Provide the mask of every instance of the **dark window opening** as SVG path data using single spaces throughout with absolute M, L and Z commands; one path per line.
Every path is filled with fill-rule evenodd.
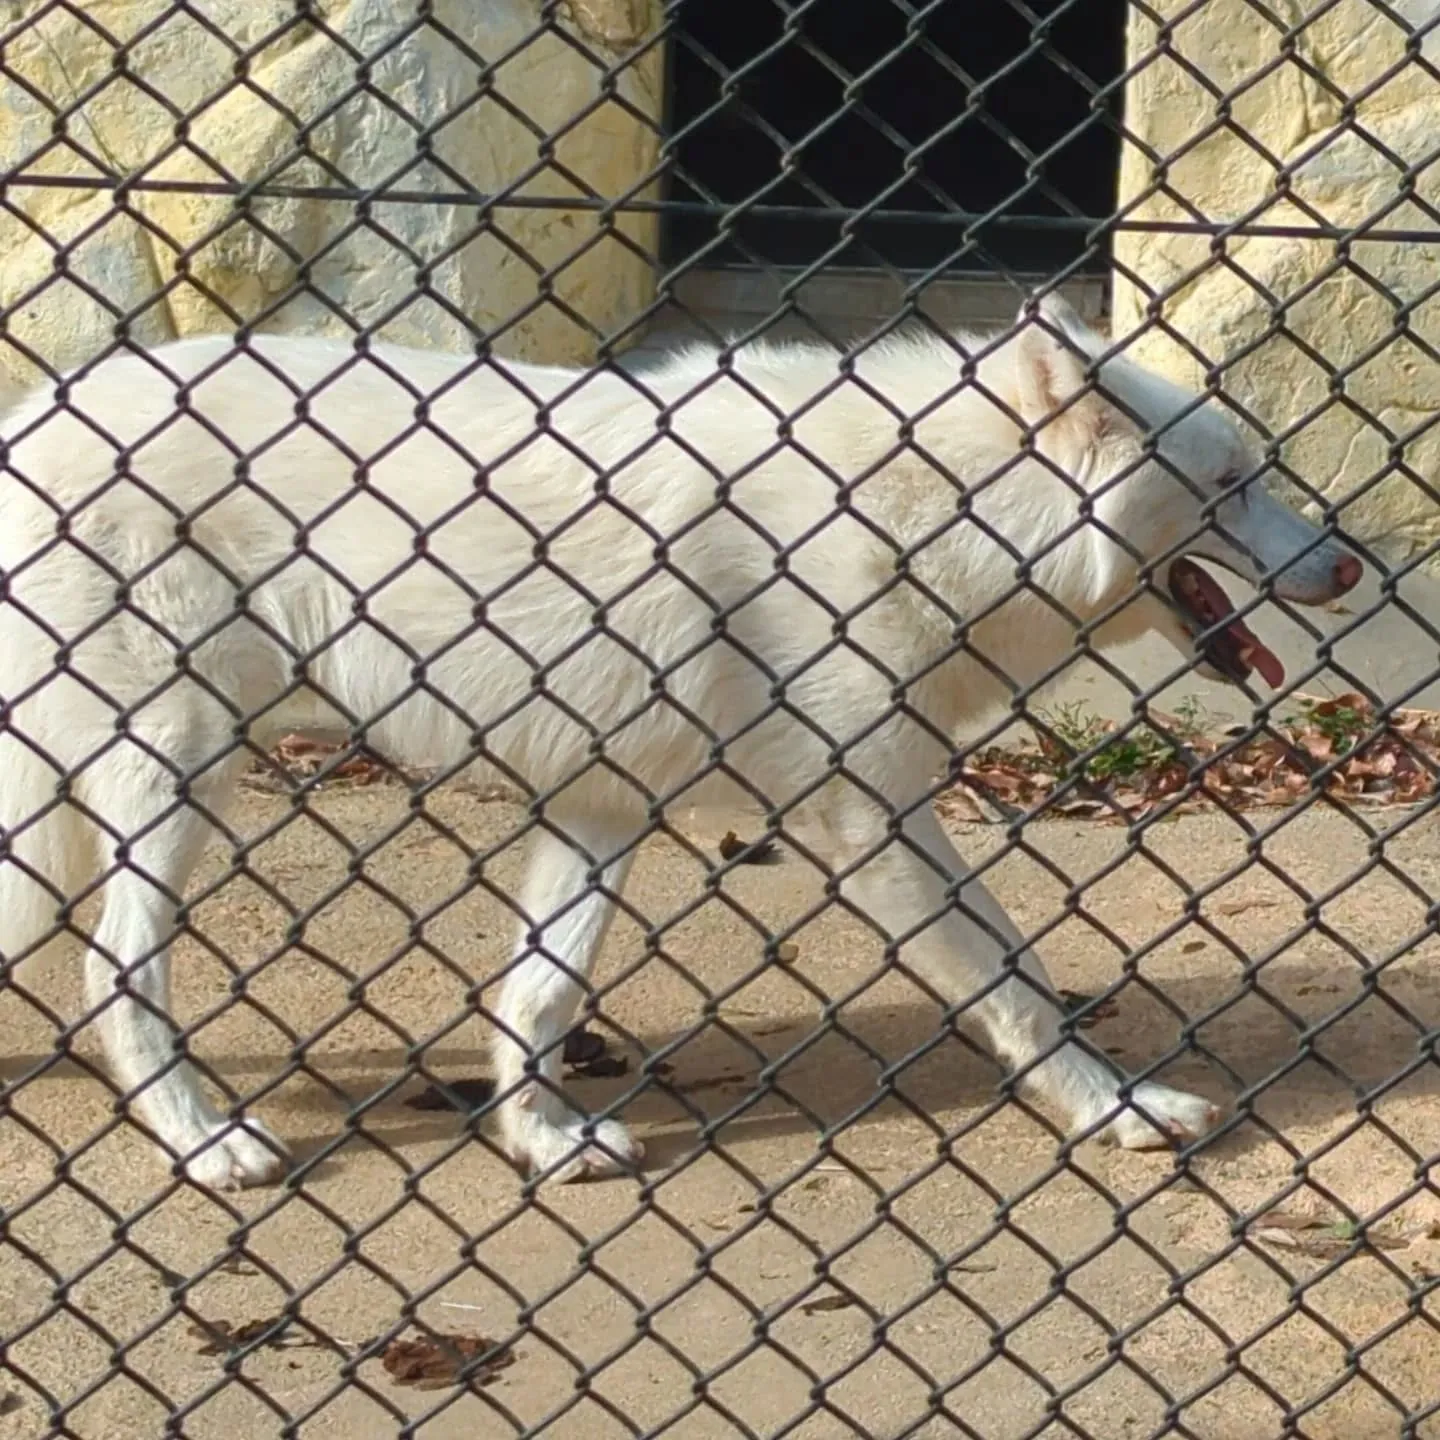
M 830 263 L 843 266 L 1048 273 L 1083 259 L 1086 269 L 1103 268 L 1105 256 L 1087 247 L 1085 229 L 1044 228 L 1044 219 L 1062 216 L 1106 217 L 1116 206 L 1120 95 L 1096 96 L 1123 72 L 1126 0 L 1027 0 L 1030 19 L 1009 0 L 950 0 L 906 10 L 892 0 L 815 0 L 799 13 L 772 0 L 685 0 L 670 48 L 670 133 L 676 136 L 669 200 L 734 206 L 753 197 L 759 206 L 860 209 L 888 190 L 882 209 L 912 212 L 912 218 L 868 218 Z M 842 240 L 842 216 L 741 214 L 728 218 L 687 209 L 666 216 L 666 259 L 671 265 L 810 265 Z M 919 218 L 957 209 L 977 214 L 1002 206 L 1009 223 L 988 226 L 963 253 L 963 221 Z

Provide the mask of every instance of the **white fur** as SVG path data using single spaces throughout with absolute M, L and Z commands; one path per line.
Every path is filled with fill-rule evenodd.
M 5 420 L 12 472 L 0 472 L 1 652 L 13 727 L 0 733 L 0 814 L 12 846 L 0 873 L 3 954 L 15 961 L 50 937 L 60 904 L 103 875 L 104 906 L 86 968 L 116 1077 L 155 1132 L 207 1186 L 265 1182 L 282 1169 L 284 1150 L 257 1122 L 219 1115 L 173 1049 L 166 953 L 176 907 L 220 807 L 248 759 L 237 732 L 262 746 L 289 730 L 341 724 L 405 765 L 487 763 L 536 797 L 544 818 L 523 892 L 528 917 L 500 1003 L 497 1056 L 502 1137 L 516 1162 L 561 1175 L 602 1173 L 637 1159 L 640 1149 L 617 1123 L 590 1126 L 557 1089 L 560 1049 L 652 805 L 758 802 L 833 862 L 844 897 L 902 943 L 902 959 L 959 1002 L 1005 1060 L 1075 1128 L 1098 1127 L 1128 1146 L 1203 1132 L 1217 1116 L 1208 1101 L 1146 1082 L 1122 1105 L 1120 1076 L 1079 1041 L 1059 1042 L 1061 1010 L 1040 963 L 943 834 L 927 802 L 955 734 L 1071 653 L 1077 627 L 1101 625 L 1097 645 L 1158 626 L 1188 649 L 1183 629 L 1159 600 L 1131 596 L 1140 558 L 1178 552 L 1224 479 L 1250 464 L 1237 432 L 1209 410 L 1179 420 L 1147 461 L 1135 425 L 1174 421 L 1189 397 L 1121 360 L 1101 372 L 1121 406 L 1084 394 L 1025 446 L 1021 433 L 1083 389 L 1085 364 L 1104 347 L 1060 306 L 981 361 L 978 384 L 963 384 L 959 353 L 940 339 L 897 340 L 867 353 L 843 383 L 833 353 L 807 347 L 756 349 L 722 372 L 711 354 L 682 354 L 644 377 L 494 365 L 376 345 L 365 359 L 343 341 L 261 338 L 253 359 L 218 337 L 107 360 L 72 385 L 69 412 L 33 395 Z M 1333 595 L 1336 551 L 1289 512 L 1260 497 L 1221 506 L 1231 538 L 1192 546 L 1248 572 L 1283 570 L 1276 589 L 1311 602 Z

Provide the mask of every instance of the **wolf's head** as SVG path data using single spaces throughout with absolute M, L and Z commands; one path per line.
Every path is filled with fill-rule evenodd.
M 1085 488 L 1090 498 L 1092 520 L 1136 565 L 1154 564 L 1156 587 L 1166 590 L 1172 607 L 1155 625 L 1185 652 L 1197 648 L 1207 669 L 1239 682 L 1256 670 L 1274 687 L 1284 682 L 1283 666 L 1238 617 L 1224 590 L 1195 560 L 1207 558 L 1285 600 L 1313 606 L 1329 602 L 1355 586 L 1363 571 L 1360 560 L 1315 526 L 1268 494 L 1256 476 L 1262 464 L 1232 422 L 1200 398 L 1122 357 L 1100 360 L 1112 346 L 1087 327 L 1065 301 L 1053 296 L 1042 301 L 1034 318 L 1022 312 L 1022 327 L 1014 343 L 1016 409 L 1034 433 L 1035 448 Z

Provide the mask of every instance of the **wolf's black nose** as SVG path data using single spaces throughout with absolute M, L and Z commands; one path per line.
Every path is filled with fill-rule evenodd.
M 1334 590 L 1336 595 L 1341 595 L 1347 592 L 1357 584 L 1363 573 L 1363 564 L 1354 555 L 1344 555 L 1336 563 L 1334 569 Z

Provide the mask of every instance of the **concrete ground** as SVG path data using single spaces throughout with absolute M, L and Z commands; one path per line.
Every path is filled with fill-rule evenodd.
M 1440 1131 L 1436 1070 L 1419 1046 L 1440 1024 L 1440 978 L 1428 914 L 1440 873 L 1435 824 L 1379 810 L 1366 823 L 1315 810 L 1255 839 L 1218 812 L 1155 825 L 1127 855 L 1124 830 L 1087 820 L 1038 823 L 993 876 L 998 892 L 1026 927 L 1061 920 L 1040 942 L 1057 984 L 1093 994 L 1119 979 L 1121 950 L 1155 940 L 1091 1039 L 1134 1068 L 1195 1040 L 1162 1074 L 1224 1101 L 1250 1090 L 1234 1125 L 1189 1163 L 1081 1144 L 1062 1166 L 1045 1120 L 997 1097 L 995 1065 L 954 1036 L 907 1065 L 938 1034 L 938 1007 L 900 976 L 880 974 L 878 941 L 855 919 L 826 908 L 798 934 L 799 962 L 756 974 L 761 935 L 820 904 L 819 876 L 801 859 L 738 870 L 701 906 L 703 867 L 673 841 L 647 845 L 602 965 L 605 1019 L 673 1068 L 648 1090 L 634 1076 L 575 1084 L 588 1106 L 618 1102 L 650 1151 L 645 1177 L 548 1190 L 536 1198 L 459 1115 L 410 1108 L 427 1072 L 451 1080 L 485 1073 L 485 1030 L 465 994 L 503 960 L 512 924 L 498 895 L 466 882 L 466 850 L 497 845 L 522 823 L 511 805 L 448 789 L 414 817 L 403 787 L 334 788 L 299 818 L 283 794 L 258 782 L 243 792 L 236 828 L 269 838 L 198 908 L 177 969 L 194 1052 L 292 1144 L 305 1166 L 298 1184 L 221 1201 L 168 1185 L 156 1153 L 114 1116 L 89 1028 L 73 1034 L 73 1059 L 54 1061 L 59 1017 L 79 1014 L 78 988 L 63 966 L 34 981 L 35 1003 L 0 991 L 8 1104 L 0 1113 L 0 1438 L 49 1436 L 53 1403 L 69 1436 L 108 1440 L 147 1436 L 464 1440 L 535 1432 L 553 1440 L 665 1437 L 1135 1437 L 1175 1433 L 1207 1440 L 1378 1440 L 1401 1433 L 1440 1437 L 1440 1354 L 1428 1277 L 1440 1271 L 1440 1200 L 1423 1178 Z M 370 1343 L 415 1314 L 441 1330 L 516 1339 L 514 1363 L 477 1391 L 405 1388 L 385 1372 Z M 284 1341 L 241 1357 L 208 1353 L 194 1323 L 235 1329 L 286 1312 L 298 1317 Z M 1248 1217 L 1273 1202 L 1339 1229 L 1245 1231 Z M 1004 842 L 1000 828 L 972 825 L 958 835 L 973 860 Z M 1377 1217 L 1376 1248 L 1346 1258 L 1353 1220 Z M 513 846 L 484 869 L 497 894 L 518 874 Z M 664 927 L 663 952 L 641 966 L 641 920 Z M 683 833 L 713 853 L 720 830 L 696 824 Z M 1189 907 L 1186 895 L 1237 868 L 1240 873 Z M 230 856 L 216 848 L 206 879 L 225 877 Z M 225 956 L 247 972 L 237 1002 Z

